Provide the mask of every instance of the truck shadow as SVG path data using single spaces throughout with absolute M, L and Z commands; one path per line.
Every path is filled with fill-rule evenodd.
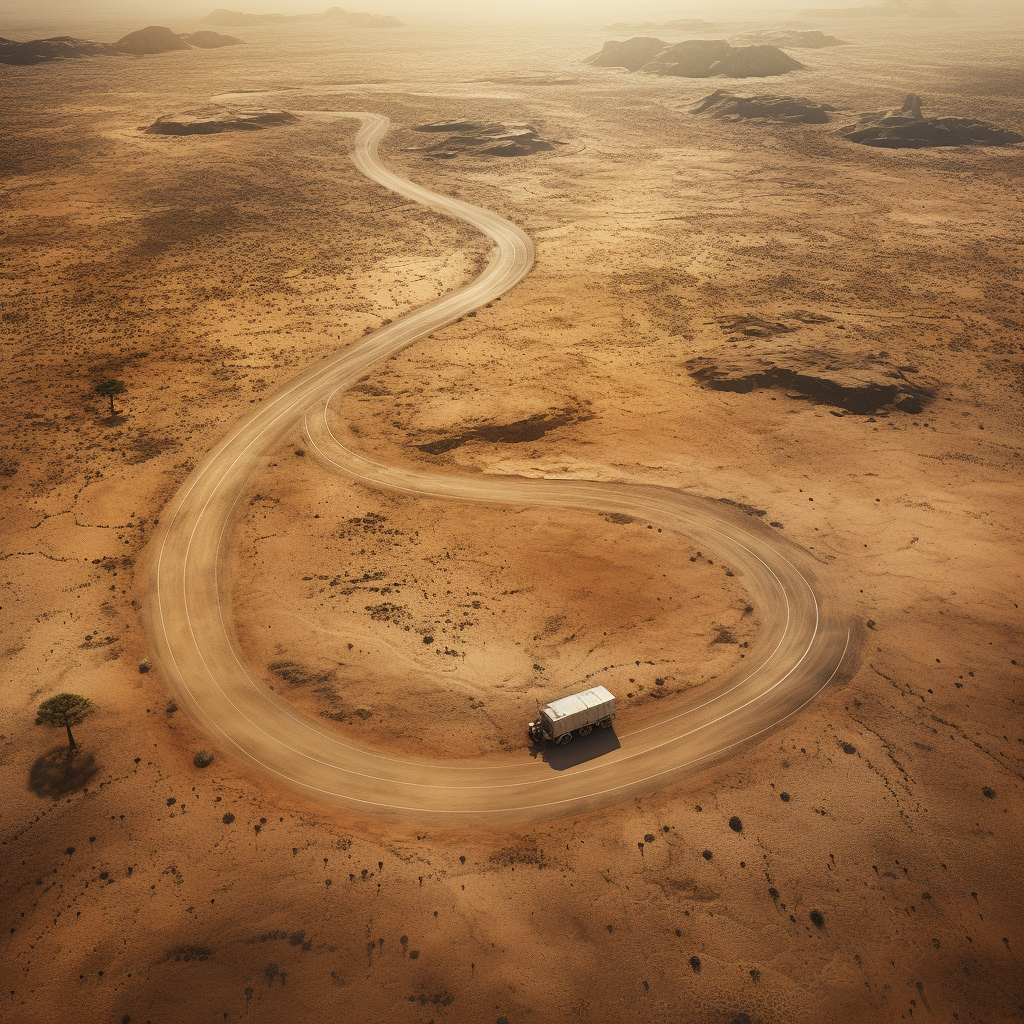
M 600 757 L 621 747 L 613 727 L 606 729 L 595 729 L 590 735 L 584 736 L 575 735 L 570 743 L 563 745 L 547 744 L 534 746 L 531 751 L 531 756 L 540 758 L 556 771 L 561 771 Z

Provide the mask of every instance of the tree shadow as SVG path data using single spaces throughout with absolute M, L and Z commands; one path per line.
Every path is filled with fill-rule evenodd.
M 554 770 L 562 771 L 588 761 L 595 759 L 622 747 L 613 728 L 603 729 L 597 728 L 591 734 L 584 736 L 575 735 L 569 744 L 559 745 L 549 743 L 535 744 L 531 751 L 531 756 L 535 758 L 539 757 Z
M 61 744 L 40 756 L 33 764 L 29 773 L 28 788 L 39 797 L 58 798 L 84 788 L 100 771 L 94 755 L 80 750 L 73 751 Z

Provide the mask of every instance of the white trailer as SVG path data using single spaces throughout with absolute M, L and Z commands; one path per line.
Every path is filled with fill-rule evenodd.
M 615 698 L 604 686 L 596 686 L 589 689 L 558 699 L 541 708 L 538 720 L 529 723 L 528 730 L 531 739 L 538 743 L 550 741 L 560 744 L 568 743 L 575 732 L 586 736 L 596 726 L 609 729 L 615 716 Z

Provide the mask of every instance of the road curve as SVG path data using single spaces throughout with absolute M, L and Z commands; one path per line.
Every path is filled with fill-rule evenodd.
M 212 450 L 170 503 L 154 538 L 144 619 L 152 658 L 190 712 L 224 751 L 235 753 L 283 783 L 321 801 L 396 820 L 439 825 L 497 824 L 554 818 L 614 803 L 685 777 L 776 726 L 811 700 L 839 672 L 850 641 L 838 604 L 816 579 L 813 558 L 775 533 L 721 503 L 662 488 L 579 481 L 437 474 L 379 465 L 348 448 L 344 428 L 331 413 L 331 397 L 358 381 L 374 364 L 508 290 L 525 276 L 533 263 L 532 241 L 519 229 L 494 213 L 431 192 L 392 173 L 380 161 L 377 148 L 390 123 L 381 116 L 363 113 L 339 115 L 363 120 L 352 151 L 355 165 L 371 179 L 412 200 L 466 220 L 496 241 L 491 263 L 474 281 L 357 341 L 281 387 Z M 232 636 L 221 577 L 236 506 L 267 454 L 288 430 L 304 420 L 312 448 L 324 465 L 373 485 L 432 497 L 622 512 L 686 535 L 730 567 L 744 583 L 761 621 L 764 633 L 737 672 L 697 691 L 660 722 L 630 730 L 628 713 L 618 719 L 620 747 L 600 758 L 556 772 L 544 760 L 508 755 L 479 762 L 427 762 L 386 755 L 334 736 L 271 692 L 247 663 Z

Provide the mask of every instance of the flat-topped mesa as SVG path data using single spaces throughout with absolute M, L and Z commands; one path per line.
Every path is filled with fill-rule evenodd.
M 193 47 L 169 28 L 162 26 L 150 26 L 128 34 L 113 45 L 119 52 L 137 55 L 151 55 L 180 50 L 188 50 Z
M 1004 146 L 1018 144 L 1024 140 L 1017 132 L 986 122 L 971 118 L 950 116 L 924 116 L 921 98 L 915 94 L 909 94 L 900 109 L 856 114 L 857 121 L 839 129 L 837 134 L 849 141 L 878 148 L 921 148 L 975 146 Z
M 298 117 L 291 112 L 279 110 L 233 110 L 225 108 L 209 108 L 203 110 L 164 115 L 147 127 L 139 129 L 148 134 L 177 136 L 206 135 L 237 131 L 254 131 L 287 125 L 298 121 Z
M 716 90 L 691 110 L 691 114 L 705 114 L 714 118 L 731 121 L 753 120 L 757 119 L 789 124 L 824 124 L 830 121 L 829 114 L 838 108 L 828 104 L 818 103 L 804 97 L 766 95 L 740 96 L 724 90 Z
M 434 157 L 451 158 L 462 152 L 496 156 L 524 156 L 553 149 L 561 143 L 541 138 L 537 130 L 532 125 L 510 125 L 494 122 L 490 123 L 454 120 L 435 122 L 414 127 L 415 131 L 442 134 L 446 136 L 428 148 L 427 152 Z
M 636 37 L 624 42 L 608 41 L 600 52 L 587 58 L 587 62 L 599 67 L 622 67 L 628 70 L 673 77 L 704 78 L 717 76 L 734 78 L 773 77 L 803 68 L 802 64 L 772 44 L 759 44 L 734 47 L 725 40 L 688 40 L 670 45 L 654 38 Z

